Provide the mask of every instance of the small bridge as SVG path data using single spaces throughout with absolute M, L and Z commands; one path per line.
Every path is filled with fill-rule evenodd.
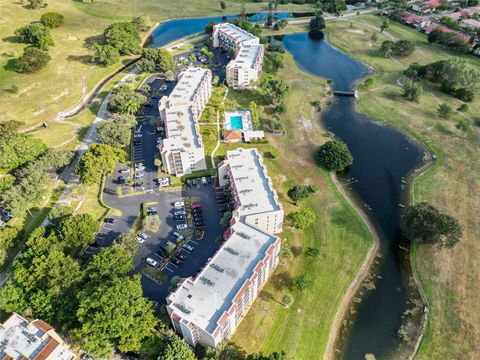
M 357 97 L 357 92 L 356 90 L 354 91 L 333 91 L 334 96 L 341 96 Z

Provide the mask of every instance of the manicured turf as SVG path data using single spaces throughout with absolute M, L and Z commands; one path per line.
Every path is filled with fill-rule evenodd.
M 312 161 L 312 154 L 315 148 L 326 139 L 311 106 L 312 101 L 322 99 L 325 89 L 324 82 L 299 70 L 288 53 L 285 57 L 285 67 L 279 71 L 279 76 L 290 84 L 292 90 L 285 102 L 287 110 L 280 119 L 286 124 L 288 136 L 280 138 L 269 137 L 270 145 L 254 145 L 264 152 L 272 151 L 281 155 L 277 160 L 264 159 L 287 214 L 296 208 L 286 196 L 288 189 L 295 184 L 316 184 L 320 190 L 301 205 L 315 210 L 317 220 L 304 231 L 291 229 L 286 223 L 281 236 L 283 243 L 292 249 L 295 257 L 279 265 L 234 335 L 231 342 L 248 352 L 285 350 L 292 359 L 321 359 L 329 336 L 331 323 L 344 292 L 352 280 L 364 258 L 372 240 L 364 223 L 338 192 L 326 172 L 318 168 Z M 252 99 L 261 105 L 261 99 L 255 93 L 231 91 L 228 97 L 230 106 L 246 107 Z M 312 281 L 312 288 L 301 292 L 289 289 L 290 281 L 297 276 L 304 276 Z M 295 302 L 288 308 L 281 304 L 282 298 L 287 292 L 293 296 Z M 304 252 L 307 247 L 314 247 L 320 250 L 320 255 L 316 258 L 307 257 Z M 232 146 L 224 145 L 219 150 L 220 155 Z M 261 117 L 271 117 L 268 108 Z
M 447 59 L 458 55 L 437 45 L 429 45 L 424 35 L 408 27 L 392 22 L 386 32 L 400 39 L 406 39 L 415 43 L 417 48 L 412 56 L 406 58 L 386 59 L 376 56 L 381 41 L 388 39 L 385 34 L 380 34 L 368 26 L 379 26 L 383 19 L 373 16 L 356 18 L 352 28 L 348 22 L 329 23 L 329 39 L 335 45 L 374 66 L 379 73 L 377 86 L 368 91 L 362 90 L 359 102 L 360 110 L 376 118 L 396 125 L 418 138 L 435 152 L 437 160 L 433 167 L 415 180 L 412 197 L 415 202 L 428 201 L 458 218 L 464 229 L 464 236 L 461 243 L 452 250 L 444 250 L 434 247 L 421 246 L 416 249 L 415 266 L 431 306 L 429 325 L 418 354 L 417 359 L 458 359 L 477 358 L 480 339 L 480 288 L 478 284 L 480 272 L 478 235 L 480 231 L 480 217 L 475 215 L 480 213 L 480 159 L 477 146 L 478 123 L 466 136 L 455 128 L 455 123 L 464 116 L 475 122 L 480 118 L 480 97 L 478 93 L 474 102 L 470 104 L 470 110 L 467 114 L 456 113 L 448 120 L 442 120 L 436 115 L 439 103 L 446 102 L 457 108 L 461 102 L 442 93 L 433 84 L 423 83 L 425 92 L 418 103 L 406 101 L 401 95 L 401 90 L 396 81 L 402 77 L 401 71 L 414 61 L 424 64 L 442 59 Z M 470 65 L 480 67 L 480 60 L 471 56 L 462 56 Z M 370 39 L 374 31 L 380 39 L 375 43 Z

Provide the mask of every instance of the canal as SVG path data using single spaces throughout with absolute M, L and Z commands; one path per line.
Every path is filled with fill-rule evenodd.
M 375 290 L 368 292 L 356 310 L 356 315 L 352 318 L 353 324 L 347 330 L 349 335 L 341 347 L 344 359 L 364 359 L 366 354 L 371 353 L 378 359 L 397 357 L 401 342 L 398 332 L 402 324 L 402 316 L 409 306 L 409 299 L 416 296 L 414 287 L 409 286 L 411 273 L 409 262 L 400 246 L 405 242 L 400 232 L 400 204 L 405 201 L 405 180 L 412 171 L 420 165 L 423 153 L 416 145 L 396 129 L 358 113 L 355 108 L 355 99 L 351 97 L 338 97 L 332 105 L 322 114 L 322 120 L 327 128 L 347 144 L 354 158 L 353 164 L 343 176 L 358 203 L 366 211 L 377 230 L 381 241 L 381 258 L 375 269 Z M 369 74 L 369 68 L 333 47 L 325 40 L 311 40 L 306 32 L 282 37 L 283 44 L 301 68 L 320 77 L 333 80 L 333 90 L 347 91 L 353 88 L 355 82 Z
M 347 359 L 364 359 L 367 353 L 374 354 L 377 359 L 398 357 L 398 350 L 403 343 L 397 333 L 402 325 L 402 316 L 409 306 L 409 299 L 416 296 L 415 289 L 409 283 L 411 276 L 410 265 L 405 253 L 400 250 L 400 245 L 404 242 L 400 230 L 400 206 L 405 200 L 405 182 L 409 174 L 420 165 L 423 154 L 421 149 L 396 129 L 362 115 L 355 110 L 355 99 L 351 97 L 338 97 L 322 115 L 322 120 L 325 126 L 339 138 L 347 144 L 354 158 L 353 164 L 344 175 L 343 180 L 348 183 L 352 195 L 369 216 L 377 231 L 381 240 L 381 256 L 375 268 L 375 289 L 366 293 L 356 311 L 355 315 L 348 319 L 353 324 L 346 329 L 348 336 L 339 345 L 341 349 L 340 357 Z M 369 74 L 368 68 L 332 46 L 325 40 L 311 40 L 305 32 L 282 37 L 283 45 L 293 56 L 298 66 L 306 71 L 323 78 L 331 79 L 333 90 L 345 91 L 353 88 L 355 82 Z M 202 32 L 209 21 L 222 21 L 222 16 L 208 18 L 181 19 L 164 22 L 152 32 L 151 47 L 158 47 L 192 34 Z M 262 13 L 251 17 L 253 21 L 264 21 L 266 14 Z M 280 13 L 279 17 L 288 19 L 295 15 L 287 13 Z

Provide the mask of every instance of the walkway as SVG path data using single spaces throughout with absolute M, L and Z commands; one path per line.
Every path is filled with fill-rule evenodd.
M 217 115 L 216 113 L 217 119 L 217 123 L 216 121 L 217 129 L 217 143 L 215 147 L 212 152 L 211 157 L 211 162 L 212 168 L 215 168 L 215 154 L 218 149 L 220 145 L 221 138 L 220 127 L 220 123 L 219 112 L 217 109 Z M 222 100 L 222 106 L 228 94 L 228 87 Z

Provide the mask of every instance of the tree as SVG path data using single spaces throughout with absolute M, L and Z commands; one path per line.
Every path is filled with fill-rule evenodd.
M 28 135 L 18 133 L 9 135 L 5 134 L 4 136 L 9 136 L 3 139 L 0 138 L 0 168 L 7 169 L 15 169 L 29 162 L 34 160 L 45 152 L 47 149 L 46 145 L 39 139 L 34 138 L 32 135 Z
M 54 45 L 53 37 L 52 39 L 49 28 L 44 25 L 40 23 L 33 23 L 15 30 L 15 35 L 19 37 L 22 42 L 30 44 L 42 50 L 46 51 L 49 47 Z
M 382 24 L 381 27 L 381 28 L 380 32 L 382 33 L 385 29 L 389 28 L 390 24 L 389 25 L 389 20 L 387 19 L 385 19 Z
M 323 31 L 326 27 L 326 25 L 325 21 L 323 17 L 317 14 L 315 17 L 310 20 L 309 27 L 309 36 L 314 39 L 322 39 L 324 36 Z
M 103 281 L 117 277 L 124 277 L 130 273 L 133 269 L 133 266 L 131 254 L 124 248 L 117 246 L 116 246 L 103 249 L 90 260 L 85 270 L 87 278 L 91 281 Z
M 446 103 L 440 103 L 437 109 L 438 114 L 440 118 L 447 119 L 452 115 L 453 111 L 453 110 L 452 106 Z
M 2 141 L 6 140 L 15 134 L 17 134 L 19 130 L 24 124 L 23 122 L 15 120 L 7 120 L 9 121 L 0 122 L 0 141 Z
M 67 215 L 60 223 L 57 230 L 58 236 L 61 239 L 66 243 L 67 247 L 83 247 L 90 244 L 94 241 L 96 233 L 98 229 L 98 224 L 90 214 L 81 214 L 77 215 Z
M 143 340 L 152 334 L 157 323 L 151 302 L 142 297 L 142 290 L 140 280 L 140 275 L 136 275 L 131 278 L 123 277 L 118 277 L 108 281 L 88 285 L 78 294 L 79 304 L 76 315 L 79 326 L 71 332 L 72 337 L 79 342 L 84 350 L 96 357 L 108 357 L 115 347 L 123 352 L 140 350 Z
M 175 334 L 171 331 L 168 331 L 164 336 L 163 346 L 158 357 L 158 360 L 196 360 L 195 355 L 192 350 L 186 342 L 182 340 Z
M 142 54 L 143 59 L 151 60 L 155 64 L 155 68 L 158 72 L 166 74 L 169 76 L 174 72 L 176 65 L 175 60 L 169 51 L 163 48 L 146 48 L 148 49 L 143 49 Z
M 292 226 L 298 229 L 304 229 L 314 222 L 316 218 L 316 216 L 313 210 L 307 208 L 303 208 L 298 211 L 291 212 L 288 214 L 288 218 Z
M 338 140 L 330 140 L 320 146 L 315 155 L 317 163 L 325 168 L 330 171 L 342 171 L 353 163 L 353 158 L 346 144 Z
M 474 99 L 475 95 L 474 91 L 471 90 L 466 88 L 457 88 L 459 89 L 455 90 L 455 96 L 459 99 L 465 102 L 472 102 Z
M 138 31 L 136 27 L 133 23 L 127 22 L 118 22 L 112 24 L 108 26 L 104 32 L 105 43 L 114 47 L 119 51 L 121 55 L 136 54 L 140 52 L 140 44 L 141 40 Z
M 12 281 L 7 280 L 5 284 L 0 288 L 0 308 L 7 312 L 12 312 L 23 313 L 27 309 L 28 305 L 27 301 L 25 297 L 25 293 L 22 288 L 11 282 Z
M 379 50 L 379 56 L 387 58 L 388 57 L 389 57 L 392 52 L 393 48 L 395 45 L 394 41 L 386 40 L 384 41 L 383 41 Z
M 421 203 L 408 207 L 403 215 L 403 224 L 405 235 L 412 241 L 424 244 L 437 244 L 441 246 L 450 248 L 456 245 L 460 240 L 462 236 L 462 228 L 458 221 L 448 214 L 441 213 L 432 205 L 422 201 Z
M 143 58 L 141 58 L 141 59 L 137 61 L 136 66 L 141 72 L 148 73 L 153 73 L 156 71 L 156 67 L 154 62 L 151 60 Z
M 121 114 L 114 117 L 113 121 L 107 121 L 102 123 L 98 126 L 97 133 L 98 138 L 104 143 L 116 148 L 124 148 L 130 144 L 131 137 L 132 133 L 132 127 L 137 124 L 136 120 L 134 116 L 129 114 Z
M 230 221 L 232 217 L 232 212 L 228 211 L 226 211 L 223 215 L 221 219 L 220 220 L 220 225 L 225 229 L 227 229 L 230 225 Z
M 253 101 L 252 100 L 249 104 L 249 109 L 251 114 L 252 120 L 252 124 L 254 129 L 258 129 L 260 127 L 260 123 L 259 112 L 257 104 Z
M 64 205 L 60 205 L 52 208 L 48 215 L 48 220 L 55 225 L 57 225 L 65 218 L 73 213 L 72 208 L 69 206 Z
M 300 185 L 296 185 L 294 186 L 288 190 L 287 194 L 290 199 L 296 204 L 301 201 L 307 198 L 311 193 L 315 192 L 315 190 L 312 186 L 306 185 L 308 186 Z
M 309 279 L 308 279 L 303 276 L 299 276 L 295 278 L 294 277 L 292 284 L 291 283 L 291 288 L 296 290 L 301 291 L 311 288 L 313 286 L 313 282 Z
M 407 40 L 401 40 L 396 42 L 392 49 L 393 54 L 401 57 L 410 56 L 413 52 L 415 48 L 412 42 L 411 42 Z
M 149 30 L 151 26 L 150 23 L 150 19 L 146 16 L 137 16 L 132 19 L 132 23 L 139 32 L 145 32 Z
M 139 111 L 141 107 L 147 100 L 146 96 L 145 96 L 134 91 L 131 87 L 127 86 L 121 86 L 114 89 L 108 103 L 107 108 L 110 112 L 122 114 L 135 114 Z
M 225 1 L 221 0 L 223 1 L 220 1 L 220 5 L 222 10 L 225 10 L 227 7 Z
M 407 80 L 402 86 L 403 94 L 403 96 L 407 98 L 408 100 L 418 102 L 422 93 L 423 90 L 421 84 L 411 80 Z
M 40 7 L 43 3 L 43 1 L 41 0 L 27 0 L 28 6 L 31 9 L 36 9 Z
M 16 60 L 16 70 L 21 73 L 37 73 L 46 66 L 51 59 L 47 52 L 33 47 L 26 47 L 22 56 Z
M 367 78 L 364 82 L 365 89 L 366 88 L 370 88 L 376 85 L 377 81 L 378 80 L 374 77 L 371 77 Z
M 289 85 L 285 82 L 272 74 L 267 74 L 261 77 L 260 86 L 261 92 L 266 101 L 269 103 L 276 105 L 280 104 L 289 91 Z
M 105 144 L 92 144 L 81 159 L 79 164 L 76 169 L 77 173 L 79 173 L 82 181 L 88 184 L 99 183 L 103 176 L 108 176 L 112 174 L 115 166 L 118 161 L 122 161 L 124 159 L 125 153 L 110 146 Z
M 19 234 L 19 230 L 17 228 L 9 226 L 4 226 L 0 228 L 0 266 L 4 264 L 8 256 L 8 251 L 13 245 L 15 240 Z
M 114 246 L 118 247 L 127 251 L 130 255 L 131 256 L 133 256 L 138 252 L 139 248 L 139 244 L 134 233 L 126 233 L 119 235 L 114 241 Z
M 106 66 L 116 63 L 120 60 L 120 54 L 117 48 L 107 44 L 103 45 L 101 44 L 95 43 L 92 48 L 93 53 L 92 57 L 92 61 L 98 64 Z
M 54 12 L 48 12 L 41 15 L 40 22 L 45 26 L 49 28 L 56 28 L 62 26 L 64 23 L 64 16 L 58 13 Z
M 463 88 L 467 90 L 474 90 L 480 88 L 480 70 L 476 67 L 471 66 L 466 63 L 464 59 L 455 58 L 445 62 L 442 73 L 443 80 L 447 81 L 452 84 L 454 88 Z

